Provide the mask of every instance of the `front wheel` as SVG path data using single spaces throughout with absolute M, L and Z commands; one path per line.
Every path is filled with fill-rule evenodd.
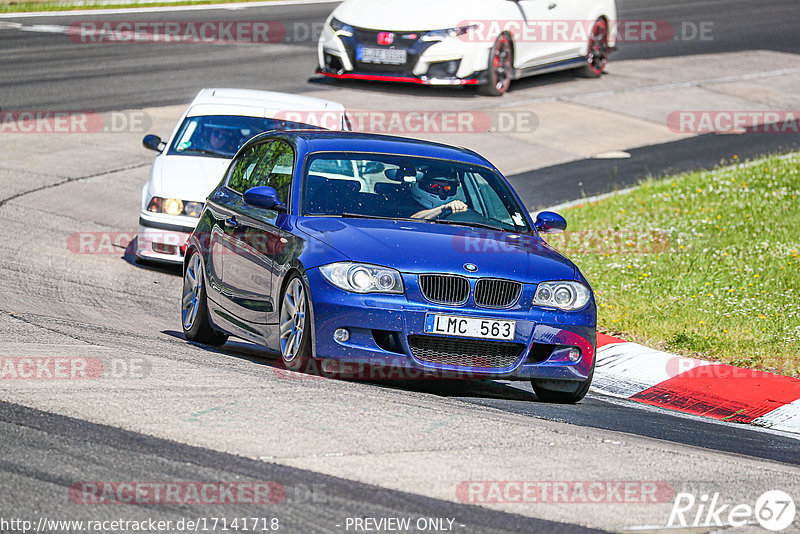
M 286 368 L 294 371 L 305 372 L 308 368 L 311 361 L 311 345 L 310 318 L 307 312 L 309 308 L 307 292 L 300 276 L 294 274 L 286 285 L 281 301 L 279 328 L 280 345 L 282 359 Z
M 608 41 L 608 24 L 602 17 L 593 24 L 590 37 L 586 61 L 580 71 L 581 75 L 587 78 L 597 78 L 602 75 L 607 65 L 610 51 Z
M 184 334 L 187 340 L 204 344 L 216 346 L 222 346 L 229 337 L 214 330 L 208 318 L 208 309 L 206 292 L 204 284 L 202 261 L 198 252 L 193 252 L 184 274 L 182 305 L 182 325 Z
M 535 394 L 542 402 L 561 404 L 575 404 L 583 399 L 588 392 L 593 378 L 594 368 L 594 361 L 591 370 L 587 379 L 581 382 L 553 380 L 531 380 L 532 386 Z
M 490 52 L 488 66 L 488 84 L 478 86 L 478 91 L 482 94 L 489 96 L 501 96 L 505 94 L 510 87 L 513 71 L 513 51 L 510 38 L 507 34 L 503 34 L 498 37 Z

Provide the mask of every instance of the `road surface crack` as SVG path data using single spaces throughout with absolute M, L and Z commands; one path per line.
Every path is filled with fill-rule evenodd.
M 65 184 L 80 180 L 84 180 L 133 169 L 151 165 L 151 163 L 137 163 L 110 170 L 106 170 L 93 174 L 68 178 L 66 178 L 58 182 L 41 186 L 33 189 L 21 192 L 4 199 L 0 199 L 0 209 L 9 202 L 30 194 L 49 189 L 58 187 Z

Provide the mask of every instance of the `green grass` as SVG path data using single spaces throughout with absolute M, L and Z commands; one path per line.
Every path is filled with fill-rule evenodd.
M 710 172 L 696 172 L 644 183 L 633 191 L 561 211 L 571 224 L 567 233 L 550 237 L 548 241 L 575 261 L 592 284 L 597 295 L 599 331 L 651 346 L 682 354 L 793 376 L 800 376 L 800 178 L 800 153 L 784 157 L 771 157 L 745 165 L 740 164 Z
M 173 6 L 202 5 L 235 3 L 265 1 L 263 0 L 181 0 L 172 2 L 134 3 L 111 3 L 107 4 L 93 3 L 89 0 L 85 3 L 80 3 L 41 1 L 26 1 L 18 2 L 14 1 L 0 0 L 0 13 L 35 12 L 98 9 L 133 8 L 139 8 Z

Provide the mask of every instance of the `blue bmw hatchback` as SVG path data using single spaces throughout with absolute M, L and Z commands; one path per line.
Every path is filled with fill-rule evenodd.
M 550 402 L 575 403 L 584 397 L 592 380 L 596 342 L 596 307 L 591 287 L 574 264 L 543 241 L 539 234 L 563 231 L 567 222 L 556 213 L 542 212 L 534 222 L 499 170 L 473 151 L 423 141 L 376 135 L 308 130 L 264 133 L 248 141 L 238 152 L 219 186 L 210 195 L 196 229 L 188 242 L 184 267 L 182 322 L 187 340 L 221 346 L 231 335 L 279 351 L 287 368 L 303 370 L 320 360 L 404 369 L 412 375 L 530 380 L 538 398 Z

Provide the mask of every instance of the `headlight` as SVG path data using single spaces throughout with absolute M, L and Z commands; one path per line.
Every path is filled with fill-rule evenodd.
M 165 198 L 153 196 L 148 204 L 147 211 L 154 213 L 164 213 L 175 216 L 186 216 L 195 218 L 199 218 L 205 205 L 201 202 L 184 201 L 179 199 Z
M 203 209 L 203 203 L 199 202 L 185 202 L 184 205 L 184 211 L 183 209 L 185 215 L 190 217 L 199 218 Z
M 357 293 L 383 293 L 402 294 L 404 290 L 401 276 L 399 272 L 393 269 L 366 264 L 346 262 L 323 265 L 320 270 L 324 277 L 335 286 L 344 290 Z
M 478 23 L 470 25 L 446 29 L 444 30 L 435 30 L 427 32 L 421 37 L 421 41 L 443 41 L 448 38 L 452 38 L 464 35 L 470 31 L 478 28 Z
M 568 311 L 578 310 L 586 306 L 589 302 L 591 297 L 589 289 L 581 283 L 571 281 L 554 281 L 550 282 L 543 282 L 538 285 L 533 301 L 535 306 L 553 307 Z
M 353 37 L 353 27 L 347 24 L 343 23 L 336 18 L 332 18 L 330 22 L 330 26 L 334 32 L 338 36 Z
M 170 215 L 181 215 L 183 211 L 183 203 L 181 200 L 168 198 L 164 200 L 163 207 L 163 211 Z

